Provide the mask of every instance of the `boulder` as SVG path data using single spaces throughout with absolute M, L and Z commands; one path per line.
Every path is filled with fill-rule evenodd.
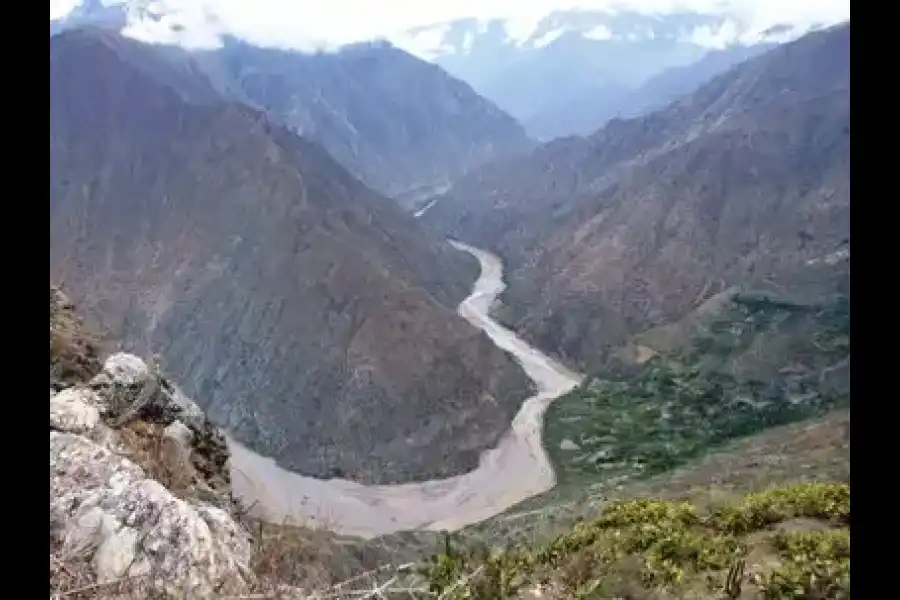
M 139 466 L 85 437 L 71 433 L 50 431 L 50 516 L 51 548 L 56 547 L 61 556 L 79 559 L 89 566 L 99 583 L 128 579 L 140 594 L 164 593 L 181 598 L 209 598 L 243 594 L 254 579 L 249 567 L 253 552 L 249 535 L 228 512 L 216 507 L 190 502 L 176 497 L 157 481 L 148 478 Z

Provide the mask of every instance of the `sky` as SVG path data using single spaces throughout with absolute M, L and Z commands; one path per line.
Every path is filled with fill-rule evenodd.
M 584 0 L 576 1 L 554 0 L 143 0 L 148 4 L 165 5 L 167 14 L 176 11 L 183 22 L 203 22 L 259 45 L 289 47 L 329 46 L 389 36 L 405 29 L 467 17 L 532 20 L 555 10 L 576 8 L 591 9 L 615 8 L 664 13 L 676 10 L 696 10 L 700 12 L 725 12 L 763 27 L 778 23 L 836 22 L 849 18 L 849 0 Z M 66 14 L 82 0 L 50 0 L 51 20 Z M 123 0 L 104 0 L 108 5 Z

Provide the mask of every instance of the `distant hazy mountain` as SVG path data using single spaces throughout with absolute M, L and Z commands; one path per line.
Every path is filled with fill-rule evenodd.
M 850 25 L 844 25 L 810 34 L 740 64 L 662 110 L 631 120 L 614 119 L 590 137 L 571 137 L 544 144 L 526 157 L 493 163 L 460 179 L 422 218 L 461 240 L 499 251 L 512 268 L 504 318 L 537 343 L 571 359 L 595 366 L 607 350 L 642 329 L 677 319 L 717 291 L 750 281 L 763 281 L 768 285 L 806 285 L 822 294 L 849 278 L 850 158 Z
M 219 90 L 231 98 L 260 108 L 301 134 L 318 142 L 351 172 L 373 188 L 390 195 L 407 195 L 413 190 L 445 186 L 460 174 L 493 158 L 506 156 L 530 149 L 530 143 L 521 125 L 491 102 L 479 96 L 471 87 L 438 67 L 383 42 L 359 44 L 333 52 L 308 53 L 260 48 L 236 39 L 219 30 L 215 16 L 198 10 L 188 18 L 177 11 L 184 10 L 182 4 L 134 0 L 108 7 L 99 0 L 89 0 L 62 19 L 51 23 L 51 34 L 79 25 L 92 24 L 167 44 L 170 53 L 185 47 Z
M 468 292 L 477 267 L 463 255 L 421 229 L 421 224 L 391 201 L 365 187 L 316 144 L 298 136 L 252 107 L 224 101 L 188 54 L 134 42 L 104 29 L 75 29 L 50 38 L 50 275 L 130 349 L 161 352 L 169 369 L 214 420 L 248 444 L 293 469 L 319 476 L 345 475 L 369 481 L 390 482 L 453 474 L 476 467 L 480 452 L 497 443 L 530 389 L 520 366 L 456 313 L 456 305 Z
M 695 62 L 685 66 L 668 68 L 636 88 L 612 87 L 593 89 L 565 105 L 534 116 L 523 124 L 537 138 L 546 140 L 569 135 L 585 135 L 591 133 L 613 118 L 631 118 L 647 114 L 666 105 L 684 95 L 689 94 L 714 77 L 741 62 L 775 47 L 774 43 L 762 43 L 749 46 L 734 46 L 720 50 L 711 50 Z
M 533 21 L 468 19 L 416 28 L 391 38 L 395 43 L 446 68 L 449 72 L 472 84 L 475 89 L 528 126 L 530 135 L 546 137 L 563 134 L 573 129 L 586 134 L 580 123 L 596 124 L 627 105 L 626 98 L 654 77 L 669 69 L 691 65 L 704 57 L 709 51 L 785 41 L 805 33 L 809 28 L 787 24 L 758 31 L 732 17 L 685 12 L 662 15 L 631 12 L 559 11 Z M 709 72 L 701 66 L 698 72 Z

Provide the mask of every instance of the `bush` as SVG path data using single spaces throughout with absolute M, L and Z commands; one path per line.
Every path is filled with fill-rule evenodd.
M 780 532 L 773 537 L 773 545 L 785 563 L 765 578 L 762 587 L 767 600 L 817 599 L 828 599 L 841 600 L 850 598 L 850 538 L 848 529 L 811 532 Z
M 588 598 L 608 589 L 657 589 L 679 594 L 679 590 L 706 587 L 711 598 L 740 598 L 750 548 L 762 542 L 747 535 L 780 522 L 800 517 L 824 521 L 826 527 L 839 527 L 816 533 L 776 533 L 769 537 L 771 547 L 783 561 L 773 572 L 762 572 L 770 567 L 757 565 L 755 576 L 761 593 L 769 599 L 806 598 L 844 598 L 849 586 L 849 487 L 844 484 L 800 484 L 747 495 L 741 501 L 704 514 L 691 502 L 638 499 L 611 503 L 596 518 L 576 524 L 571 530 L 535 550 L 519 548 L 493 552 L 445 549 L 443 554 L 435 556 L 425 571 L 432 593 L 442 597 L 490 600 L 512 597 L 525 588 L 546 585 L 554 591 L 553 598 Z
M 832 521 L 838 524 L 844 523 L 849 524 L 850 508 L 850 492 L 848 484 L 837 484 L 809 483 L 795 485 L 788 488 L 775 488 L 764 492 L 747 495 L 740 504 L 719 509 L 713 518 L 717 529 L 733 534 L 744 534 L 763 529 L 771 525 L 788 519 L 801 517 Z

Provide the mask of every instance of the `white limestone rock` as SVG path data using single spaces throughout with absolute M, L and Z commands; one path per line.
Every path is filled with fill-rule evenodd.
M 93 390 L 77 387 L 72 387 L 50 396 L 50 427 L 59 431 L 74 433 L 87 433 L 96 427 L 100 422 L 100 416 L 104 403 L 101 397 Z
M 123 385 L 133 385 L 141 383 L 145 381 L 149 374 L 149 368 L 143 360 L 136 356 L 126 353 L 116 353 L 107 358 L 104 364 L 102 372 L 98 377 L 107 377 L 111 381 Z
M 248 567 L 253 554 L 248 533 L 225 511 L 214 507 L 194 504 L 176 497 L 155 480 L 148 479 L 137 465 L 80 435 L 50 431 L 50 499 L 51 546 L 59 544 L 63 555 L 82 557 L 90 563 L 99 582 L 131 577 L 138 578 L 144 590 L 162 592 L 181 598 L 210 598 L 244 593 L 253 577 Z

